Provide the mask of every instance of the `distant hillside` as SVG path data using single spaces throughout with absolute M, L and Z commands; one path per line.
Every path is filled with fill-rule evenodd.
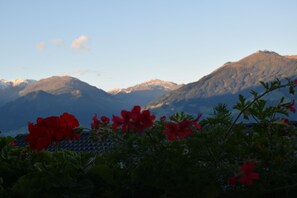
M 34 82 L 36 81 L 32 80 L 11 80 L 12 81 L 1 79 L 0 82 L 0 106 L 4 105 L 6 103 L 14 100 L 19 97 L 19 92 Z
M 92 121 L 91 119 L 94 114 L 111 116 L 112 114 L 116 114 L 126 106 L 123 103 L 114 97 L 114 96 L 75 78 L 65 76 L 67 77 L 53 77 L 41 80 L 31 84 L 21 91 L 22 96 L 0 107 L 0 130 L 15 130 L 26 126 L 28 121 L 35 122 L 37 117 L 43 117 L 53 115 L 59 115 L 64 112 L 73 113 L 80 121 L 87 128 Z
M 297 59 L 297 55 L 288 55 L 284 57 L 292 59 Z
M 54 115 L 59 115 L 64 112 L 68 112 L 74 114 L 84 126 L 88 127 L 92 120 L 91 119 L 94 114 L 105 115 L 110 117 L 114 114 L 119 114 L 122 109 L 129 109 L 135 105 L 143 105 L 180 86 L 174 83 L 158 80 L 149 81 L 120 91 L 116 93 L 111 94 L 104 91 L 79 80 L 79 79 L 68 76 L 54 76 L 25 84 L 20 82 L 14 84 L 3 80 L 0 92 L 6 93 L 1 96 L 6 96 L 6 100 L 0 108 L 0 130 L 7 131 L 13 131 L 26 128 L 27 123 L 28 121 L 35 122 L 37 117 L 44 117 Z M 12 92 L 12 97 L 8 98 L 8 90 Z
M 67 93 L 78 96 L 82 94 L 82 93 L 87 94 L 94 94 L 94 92 L 102 94 L 103 97 L 107 97 L 110 96 L 109 94 L 104 91 L 79 80 L 79 79 L 73 77 L 67 76 L 55 76 L 44 79 L 42 79 L 31 84 L 21 91 L 20 91 L 19 95 L 22 96 L 26 95 L 26 94 L 38 91 L 44 91 L 51 94 L 56 95 Z
M 140 91 L 152 90 L 156 90 L 171 91 L 176 89 L 182 86 L 172 82 L 159 80 L 160 79 L 155 79 L 127 88 L 120 89 L 116 89 L 109 91 L 109 93 L 114 94 L 124 93 L 128 93 Z
M 164 81 L 158 79 L 154 79 L 125 89 L 117 89 L 109 91 L 109 93 L 113 94 L 117 98 L 127 104 L 127 108 L 131 108 L 132 106 L 137 104 L 141 106 L 147 104 L 153 100 L 173 90 L 175 90 L 181 87 L 182 86 L 172 82 Z
M 150 108 L 161 114 L 169 114 L 178 111 L 185 111 L 193 114 L 200 112 L 207 114 L 211 113 L 213 106 L 219 103 L 219 102 L 228 104 L 232 107 L 237 99 L 239 93 L 248 93 L 252 88 L 259 89 L 259 81 L 269 82 L 277 78 L 281 79 L 288 78 L 295 78 L 297 75 L 297 59 L 290 57 L 282 56 L 274 52 L 268 51 L 259 51 L 236 62 L 228 62 L 210 74 L 195 82 L 185 85 L 179 89 L 166 94 L 155 100 L 145 107 Z
M 24 88 L 28 85 L 36 81 L 34 80 L 29 80 L 27 79 L 23 80 L 19 79 L 13 80 L 7 80 L 1 79 L 0 82 L 0 90 L 3 90 L 8 89 L 13 87 L 17 87 Z

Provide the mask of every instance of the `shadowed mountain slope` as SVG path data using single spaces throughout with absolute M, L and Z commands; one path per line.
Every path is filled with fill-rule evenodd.
M 44 117 L 54 115 L 59 115 L 64 112 L 68 112 L 74 114 L 84 126 L 88 127 L 92 121 L 92 117 L 96 112 L 98 116 L 103 115 L 110 116 L 113 114 L 117 114 L 125 105 L 113 96 L 93 86 L 91 86 L 75 78 L 69 77 L 52 77 L 33 83 L 20 92 L 22 96 L 15 100 L 6 104 L 0 108 L 0 130 L 15 130 L 26 126 L 28 121 L 35 122 L 37 117 Z
M 4 79 L 0 80 L 0 106 L 4 105 L 6 103 L 14 100 L 19 97 L 19 92 L 34 82 L 36 81 L 32 80 L 11 80 L 13 81 L 3 80 Z
M 282 79 L 289 78 L 293 78 L 297 76 L 297 59 L 290 57 L 282 56 L 274 52 L 268 51 L 259 51 L 236 62 L 228 62 L 210 74 L 200 79 L 199 81 L 188 84 L 157 99 L 150 103 L 146 108 L 156 109 L 153 111 L 165 114 L 177 111 L 185 111 L 185 106 L 189 106 L 191 102 L 191 112 L 202 112 L 207 113 L 211 112 L 212 107 L 218 103 L 225 103 L 232 106 L 231 102 L 236 101 L 239 93 L 245 93 L 250 91 L 250 89 L 259 89 L 259 81 L 269 82 L 274 80 L 277 78 Z
M 127 104 L 127 108 L 129 109 L 136 104 L 142 106 L 163 95 L 182 86 L 172 82 L 164 81 L 158 79 L 154 79 L 125 89 L 117 89 L 110 91 L 109 92 L 109 93 L 114 94 L 116 98 L 126 103 Z

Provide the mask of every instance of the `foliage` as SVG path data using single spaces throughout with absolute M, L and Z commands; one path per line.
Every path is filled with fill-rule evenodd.
M 52 152 L 31 150 L 30 148 L 20 148 L 14 145 L 12 138 L 0 138 L 0 195 L 4 197 L 131 197 L 273 197 L 293 197 L 297 192 L 297 128 L 286 119 L 288 115 L 295 112 L 295 100 L 282 98 L 274 104 L 262 99 L 268 94 L 281 88 L 288 88 L 293 97 L 297 80 L 284 82 L 277 80 L 270 83 L 261 83 L 265 89 L 262 94 L 251 90 L 252 99 L 239 96 L 239 100 L 233 108 L 239 112 L 234 119 L 230 110 L 223 104 L 216 105 L 212 116 L 200 121 L 201 114 L 195 118 L 180 112 L 168 118 L 162 117 L 158 120 L 147 110 L 141 111 L 140 107 L 136 106 L 130 111 L 123 110 L 120 116 L 113 116 L 111 124 L 109 118 L 103 116 L 99 119 L 94 115 L 90 133 L 94 141 L 104 141 L 108 136 L 118 143 L 112 150 L 101 155 L 95 155 L 87 153 L 75 153 L 68 151 L 58 151 Z M 245 124 L 244 119 L 250 124 Z
M 26 148 L 20 148 L 7 144 L 1 149 L 0 173 L 2 180 L 2 192 L 3 197 L 87 197 L 92 191 L 92 184 L 89 179 L 85 177 L 85 165 L 90 157 L 85 154 L 79 154 L 68 151 L 44 152 L 46 151 L 36 152 Z M 1 138 L 2 142 L 7 141 L 7 138 Z

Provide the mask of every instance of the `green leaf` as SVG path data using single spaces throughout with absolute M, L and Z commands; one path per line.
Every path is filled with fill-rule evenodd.
M 260 81 L 260 83 L 267 91 L 269 88 L 269 84 L 267 83 L 262 82 L 264 81 Z
M 258 93 L 256 91 L 252 90 L 251 89 L 251 93 L 254 97 L 254 99 L 258 97 Z
M 295 87 L 294 86 L 290 86 L 289 89 L 289 93 L 293 95 L 295 94 Z

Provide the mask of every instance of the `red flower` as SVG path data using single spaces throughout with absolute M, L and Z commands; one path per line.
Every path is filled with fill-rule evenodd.
M 16 145 L 14 141 L 12 141 L 8 144 L 11 146 L 16 146 Z
M 60 116 L 60 126 L 62 133 L 64 137 L 64 138 L 73 139 L 77 139 L 81 136 L 78 134 L 73 133 L 73 129 L 79 127 L 79 123 L 77 119 L 72 115 L 67 113 L 64 113 L 64 114 Z
M 115 130 L 120 126 L 124 124 L 124 120 L 118 116 L 114 116 L 113 114 L 112 119 L 113 123 L 112 127 L 114 131 Z
M 197 122 L 195 122 L 194 125 L 196 129 L 201 129 L 202 128 L 200 124 Z
M 288 104 L 287 107 L 291 112 L 295 113 L 296 111 L 295 106 L 294 108 L 295 100 L 292 100 L 291 103 Z
M 91 128 L 93 129 L 97 129 L 101 126 L 109 124 L 110 120 L 108 117 L 104 116 L 102 116 L 100 120 L 98 120 L 97 115 L 96 113 L 93 118 L 92 117 L 93 123 L 91 123 Z
M 141 123 L 143 124 L 144 128 L 148 128 L 148 127 L 152 126 L 155 119 L 155 115 L 151 115 L 149 110 L 144 110 L 142 113 L 141 117 L 140 115 L 141 119 Z
M 162 132 L 167 136 L 167 139 L 171 141 L 176 139 L 176 138 L 178 135 L 178 125 L 174 123 L 168 122 L 169 123 L 165 123 L 166 128 L 167 129 Z
M 166 120 L 166 116 L 162 116 L 161 118 L 160 116 L 160 121 L 165 121 Z
M 259 180 L 259 173 L 254 172 L 254 168 L 255 168 L 254 164 L 250 162 L 248 162 L 246 163 L 241 166 L 241 170 L 243 173 L 243 174 L 239 180 L 240 183 L 245 184 L 249 186 L 251 186 L 253 184 L 253 180 Z
M 55 116 L 49 116 L 51 117 L 43 118 L 37 118 L 37 124 L 38 126 L 46 128 L 53 136 L 53 139 L 59 141 L 63 139 L 63 133 L 61 129 L 60 131 L 60 121 L 59 117 Z
M 192 135 L 193 131 L 192 133 L 192 128 L 201 129 L 201 125 L 198 122 L 201 116 L 201 114 L 199 114 L 197 118 L 194 120 L 187 120 L 179 121 L 179 122 L 173 118 L 170 118 L 176 122 L 169 122 L 165 123 L 166 129 L 162 132 L 168 137 L 166 138 L 170 141 L 178 139 L 183 139 L 187 136 Z
M 91 124 L 91 128 L 94 129 L 98 129 L 100 125 L 100 123 L 97 117 L 97 115 L 96 113 L 92 119 L 93 121 Z
M 192 122 L 190 121 L 183 121 L 179 123 L 175 123 L 169 122 L 165 123 L 166 128 L 163 132 L 166 136 L 167 134 L 167 139 L 171 141 L 177 139 L 182 139 L 186 137 L 187 136 L 192 134 L 192 130 L 189 128 L 192 124 Z
M 194 121 L 194 125 L 196 129 L 201 129 L 202 128 L 200 124 L 198 123 L 199 119 L 203 116 L 202 115 L 200 112 L 197 117 Z
M 46 118 L 37 118 L 37 120 L 36 124 L 34 124 L 30 122 L 28 124 L 29 135 L 26 136 L 26 141 L 28 141 L 31 149 L 38 150 L 43 150 L 41 149 L 46 148 L 54 141 L 60 141 L 66 138 L 69 139 L 77 139 L 79 138 L 79 134 L 77 134 L 73 133 L 73 129 L 78 128 L 79 124 L 78 120 L 72 115 L 67 113 L 65 113 L 59 117 L 55 116 L 51 116 Z
M 141 107 L 139 106 L 134 106 L 131 111 L 131 115 L 132 119 L 138 119 L 141 114 Z
M 228 184 L 232 186 L 235 186 L 237 183 L 237 177 L 233 176 L 231 177 L 229 177 L 228 180 Z
M 110 121 L 110 119 L 108 117 L 104 116 L 103 116 L 100 118 L 103 123 L 109 123 Z
M 141 107 L 139 106 L 134 106 L 130 112 L 125 110 L 121 110 L 121 116 L 123 117 L 113 116 L 112 120 L 113 122 L 112 128 L 115 130 L 119 127 L 121 127 L 121 131 L 125 133 L 125 132 L 130 131 L 135 131 L 139 133 L 141 133 L 144 129 L 148 128 L 153 125 L 153 121 L 155 120 L 155 116 L 150 114 L 150 110 L 145 110 L 141 112 Z
M 295 86 L 297 85 L 297 79 L 296 79 L 293 81 Z
M 287 118 L 283 118 L 282 121 L 283 123 L 288 124 L 289 124 L 289 120 Z
M 36 150 L 41 150 L 48 147 L 52 142 L 52 135 L 49 130 L 45 127 L 37 125 L 39 124 L 34 124 L 29 122 L 28 125 L 29 135 L 27 135 L 25 139 L 29 142 L 29 145 L 31 149 Z
M 61 120 L 65 122 L 62 122 L 62 126 L 64 126 L 70 128 L 75 128 L 79 126 L 79 123 L 77 119 L 76 119 L 74 115 L 67 113 L 63 113 L 60 117 Z

